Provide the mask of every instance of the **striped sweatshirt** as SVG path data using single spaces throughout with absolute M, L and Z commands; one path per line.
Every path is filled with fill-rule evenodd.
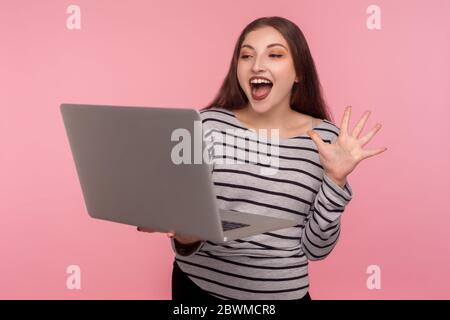
M 193 282 L 208 293 L 221 299 L 254 300 L 290 300 L 302 298 L 309 289 L 308 260 L 320 260 L 328 256 L 336 244 L 340 234 L 340 218 L 346 206 L 352 198 L 352 190 L 348 183 L 342 188 L 326 175 L 320 163 L 316 145 L 307 134 L 295 137 L 278 139 L 278 160 L 276 174 L 262 174 L 261 168 L 269 165 L 260 161 L 249 161 L 251 153 L 259 152 L 249 143 L 267 144 L 267 140 L 241 123 L 230 110 L 216 107 L 200 111 L 203 134 L 209 152 L 212 169 L 212 175 L 218 207 L 225 210 L 232 210 L 298 221 L 296 226 L 264 233 L 220 244 L 209 241 L 203 241 L 189 253 L 183 253 L 172 238 L 171 245 L 175 253 L 175 261 Z M 326 143 L 333 143 L 339 135 L 339 128 L 329 121 L 324 120 L 313 128 Z M 242 149 L 241 144 L 229 144 L 226 139 L 231 134 L 236 141 L 240 139 L 248 143 Z M 224 136 L 218 144 L 214 139 L 206 139 L 210 132 Z M 225 161 L 229 158 L 243 161 Z

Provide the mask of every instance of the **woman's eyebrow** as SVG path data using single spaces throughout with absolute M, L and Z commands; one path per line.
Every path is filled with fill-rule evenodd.
M 270 44 L 266 47 L 269 48 L 275 46 L 281 46 L 287 50 L 287 49 L 284 45 L 277 43 L 272 43 L 274 44 Z M 255 49 L 250 45 L 246 44 L 245 44 L 241 46 L 241 49 L 245 47 L 247 47 L 253 50 Z

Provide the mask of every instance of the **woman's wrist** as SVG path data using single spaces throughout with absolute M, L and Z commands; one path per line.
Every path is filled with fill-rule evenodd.
M 342 188 L 346 185 L 347 181 L 346 177 L 337 177 L 331 173 L 325 172 L 325 176 L 326 175 L 335 183 Z

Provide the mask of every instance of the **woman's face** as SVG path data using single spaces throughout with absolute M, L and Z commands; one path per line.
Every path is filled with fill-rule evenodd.
M 287 43 L 282 34 L 272 27 L 264 27 L 259 29 L 249 32 L 242 43 L 238 60 L 237 71 L 237 75 L 239 83 L 249 100 L 249 105 L 257 112 L 265 112 L 274 107 L 283 106 L 289 107 L 290 98 L 292 87 L 297 78 L 291 53 Z M 250 85 L 251 78 L 259 76 L 264 77 L 270 81 L 273 85 Z

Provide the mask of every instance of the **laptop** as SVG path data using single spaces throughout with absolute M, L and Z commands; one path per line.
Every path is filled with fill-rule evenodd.
M 82 192 L 87 213 L 93 218 L 152 229 L 162 232 L 172 230 L 179 234 L 195 236 L 201 239 L 221 243 L 254 235 L 298 225 L 295 221 L 218 208 L 212 177 L 211 164 L 206 161 L 177 164 L 173 157 L 174 147 L 181 142 L 173 138 L 174 132 L 190 134 L 193 142 L 200 140 L 202 150 L 205 150 L 206 144 L 201 133 L 196 132 L 194 123 L 201 124 L 200 114 L 197 110 L 188 108 L 172 108 L 74 104 L 62 103 L 60 109 Z M 199 146 L 191 143 L 192 155 Z

